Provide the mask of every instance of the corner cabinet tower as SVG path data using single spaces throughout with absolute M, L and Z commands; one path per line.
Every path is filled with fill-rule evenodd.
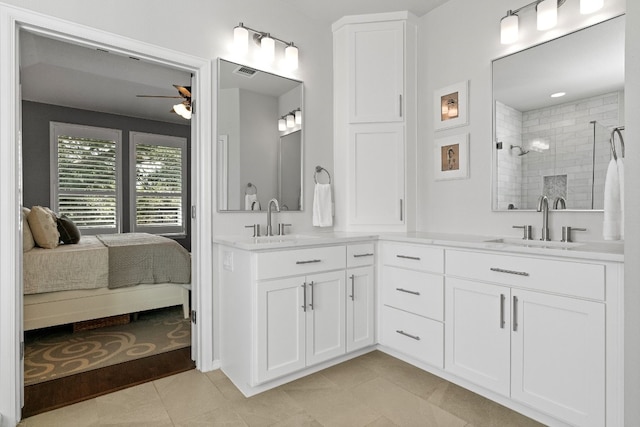
M 336 212 L 335 229 L 347 231 L 405 231 L 414 227 L 415 220 L 416 132 L 416 44 L 417 33 L 416 18 L 408 12 L 387 13 L 345 17 L 333 24 L 334 44 L 334 157 L 335 180 L 340 183 L 335 190 Z

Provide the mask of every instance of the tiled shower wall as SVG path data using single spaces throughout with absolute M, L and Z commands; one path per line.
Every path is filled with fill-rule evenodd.
M 622 125 L 623 109 L 623 92 L 614 92 L 569 103 L 520 113 L 510 107 L 496 103 L 496 134 L 499 141 L 503 141 L 503 149 L 498 151 L 498 207 L 505 210 L 510 202 L 519 208 L 528 209 L 534 208 L 538 197 L 543 193 L 544 177 L 566 175 L 566 188 L 567 209 L 602 209 L 603 201 L 604 178 L 610 157 L 609 135 L 613 127 Z M 521 146 L 530 153 L 518 157 L 519 151 L 509 149 L 511 144 Z M 536 149 L 534 140 L 543 145 L 548 145 L 548 149 Z M 518 123 L 521 127 L 521 139 L 518 138 Z M 514 187 L 519 184 L 520 188 L 519 195 Z M 592 179 L 596 182 L 592 190 Z

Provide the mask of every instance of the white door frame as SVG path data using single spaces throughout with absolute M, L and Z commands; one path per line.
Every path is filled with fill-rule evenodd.
M 1 427 L 14 426 L 21 419 L 22 367 L 20 349 L 22 338 L 21 232 L 20 226 L 21 182 L 21 130 L 19 125 L 20 101 L 18 68 L 19 64 L 19 30 L 24 29 L 61 40 L 92 47 L 101 47 L 110 51 L 134 56 L 160 64 L 184 70 L 193 74 L 192 89 L 195 113 L 192 120 L 192 230 L 192 289 L 193 307 L 198 313 L 194 339 L 197 345 L 193 353 L 198 370 L 207 371 L 214 368 L 213 340 L 212 247 L 211 243 L 213 202 L 212 179 L 212 101 L 213 97 L 211 60 L 196 57 L 19 8 L 0 3 L 0 401 Z

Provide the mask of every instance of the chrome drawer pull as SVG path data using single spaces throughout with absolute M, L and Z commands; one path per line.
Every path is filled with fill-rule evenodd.
M 504 330 L 505 322 L 505 296 L 504 294 L 500 294 L 500 328 Z
M 301 286 L 303 289 L 303 303 L 302 307 L 304 312 L 306 312 L 306 282 Z
M 371 253 L 366 253 L 362 254 L 354 254 L 353 256 L 354 258 L 367 257 L 372 256 L 375 254 Z
M 513 331 L 516 332 L 518 331 L 518 313 L 517 309 L 518 303 L 518 298 L 515 296 L 513 296 Z
M 397 333 L 413 339 L 419 341 L 420 341 L 420 337 L 419 336 L 415 336 L 407 333 L 401 330 L 396 330 Z
M 348 296 L 351 298 L 353 302 L 355 298 L 355 276 L 353 273 L 350 277 L 351 283 L 351 295 Z
M 421 258 L 420 257 L 416 257 L 403 255 L 396 255 L 397 258 L 407 259 L 411 260 L 420 261 Z
M 525 276 L 529 276 L 529 273 L 525 272 L 518 271 L 505 269 L 497 268 L 493 267 L 489 269 L 495 272 L 511 274 L 516 275 Z
M 420 294 L 420 292 L 408 290 L 401 288 L 396 288 L 397 291 L 408 293 L 410 294 L 419 296 Z
M 298 265 L 302 264 L 317 263 L 321 262 L 323 260 L 317 259 L 313 259 L 315 260 L 296 261 L 297 266 Z

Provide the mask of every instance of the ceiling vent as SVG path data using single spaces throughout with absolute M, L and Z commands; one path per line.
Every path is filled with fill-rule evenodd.
M 257 70 L 244 66 L 240 66 L 233 71 L 235 74 L 243 76 L 249 78 L 253 78 L 254 76 L 257 72 Z

